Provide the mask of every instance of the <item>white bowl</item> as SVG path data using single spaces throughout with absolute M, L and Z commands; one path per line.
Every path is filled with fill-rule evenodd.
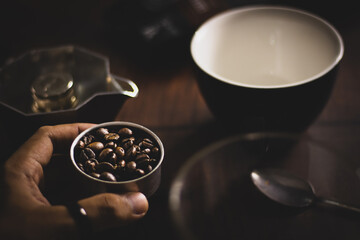
M 272 88 L 287 87 L 302 84 L 314 80 L 330 71 L 342 58 L 344 50 L 342 39 L 337 30 L 328 22 L 310 13 L 301 10 L 286 7 L 266 6 L 259 6 L 255 7 L 248 7 L 230 10 L 213 17 L 201 26 L 192 39 L 191 52 L 195 62 L 206 72 L 220 80 L 234 85 L 257 88 Z
M 331 92 L 336 73 L 336 69 L 344 54 L 344 46 L 342 38 L 336 29 L 325 20 L 315 15 L 302 10 L 288 7 L 272 6 L 250 6 L 228 10 L 212 17 L 200 26 L 193 36 L 190 47 L 192 57 L 196 71 L 200 89 L 210 109 L 218 118 L 235 120 L 257 117 L 263 120 L 261 124 L 271 128 L 288 128 L 297 125 L 296 129 L 302 129 L 310 124 L 322 110 L 326 103 Z

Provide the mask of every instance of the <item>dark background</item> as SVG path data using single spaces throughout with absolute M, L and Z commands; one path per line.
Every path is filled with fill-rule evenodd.
M 336 26 L 349 24 L 356 11 L 353 1 L 324 1 L 314 0 L 296 1 L 284 0 L 280 1 L 234 0 L 194 0 L 109 0 L 105 1 L 97 0 L 80 1 L 64 0 L 60 1 L 32 0 L 9 0 L 0 2 L 0 64 L 2 65 L 8 58 L 17 56 L 31 49 L 66 44 L 74 44 L 100 51 L 106 54 L 113 54 L 123 57 L 125 52 L 136 59 L 145 57 L 144 51 L 150 51 L 149 55 L 153 58 L 160 58 L 158 52 L 170 52 L 174 59 L 184 56 L 184 48 L 188 47 L 184 39 L 189 39 L 196 26 L 215 13 L 226 8 L 252 4 L 273 4 L 294 6 L 320 15 Z M 156 29 L 155 36 L 146 38 L 140 30 L 145 27 L 158 24 L 163 19 L 170 19 L 170 26 L 163 26 Z M 208 8 L 206 14 L 200 11 L 204 4 Z
M 314 0 L 296 1 L 253 1 L 231 0 L 223 1 L 209 0 L 205 1 L 175 0 L 148 0 L 106 1 L 96 0 L 82 1 L 10 0 L 0 2 L 0 66 L 29 50 L 69 44 L 79 45 L 109 57 L 111 73 L 132 79 L 140 89 L 139 97 L 127 101 L 115 119 L 136 122 L 150 128 L 162 139 L 165 149 L 165 158 L 162 168 L 162 181 L 159 189 L 151 199 L 149 212 L 144 219 L 119 233 L 120 237 L 131 237 L 135 239 L 175 239 L 178 234 L 172 223 L 168 205 L 169 189 L 173 180 L 181 167 L 190 157 L 204 147 L 228 135 L 234 134 L 229 128 L 218 123 L 207 107 L 201 95 L 189 63 L 189 40 L 196 27 L 213 14 L 230 7 L 252 4 L 272 4 L 289 5 L 313 12 L 331 22 L 341 32 L 345 45 L 345 54 L 340 66 L 334 90 L 327 105 L 317 120 L 303 133 L 345 156 L 341 161 L 331 164 L 324 159 L 315 167 L 326 179 L 314 177 L 320 192 L 333 194 L 341 200 L 359 206 L 352 194 L 358 193 L 359 180 L 353 170 L 360 167 L 360 68 L 360 35 L 358 11 L 354 1 L 318 1 Z M 306 210 L 300 218 L 281 219 L 288 223 L 277 225 L 280 229 L 290 225 L 288 232 L 293 239 L 326 239 L 359 239 L 360 234 L 357 220 L 342 216 L 334 216 L 322 210 Z M 347 178 L 340 172 L 333 173 L 333 169 L 340 169 L 337 164 L 353 174 Z M 274 235 L 267 239 L 288 239 L 285 234 L 271 230 Z M 251 230 L 259 235 L 268 233 L 263 229 L 258 230 L 256 222 Z M 299 170 L 309 170 L 308 162 L 299 162 Z M 329 191 L 327 182 L 333 183 Z M 9 149 L 4 144 L 0 150 Z M 264 223 L 268 219 L 259 216 Z M 353 186 L 349 179 L 356 181 Z M 205 8 L 209 11 L 198 11 Z M 7 117 L 0 113 L 1 118 Z M 18 128 L 23 126 L 10 126 Z

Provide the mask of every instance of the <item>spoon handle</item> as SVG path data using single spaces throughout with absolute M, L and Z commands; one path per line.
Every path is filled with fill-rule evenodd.
M 360 213 L 360 208 L 354 207 L 355 206 L 350 206 L 346 204 L 340 203 L 336 201 L 327 199 L 321 199 L 323 198 L 319 199 L 321 203 L 323 203 L 329 205 L 334 206 L 348 210 L 358 212 L 356 213 Z

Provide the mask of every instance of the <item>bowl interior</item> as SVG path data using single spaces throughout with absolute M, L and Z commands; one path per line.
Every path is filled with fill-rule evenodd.
M 176 227 L 185 239 L 269 239 L 269 235 L 279 239 L 311 239 L 315 232 L 309 231 L 307 236 L 294 234 L 294 232 L 303 233 L 304 222 L 320 236 L 324 230 L 324 219 L 328 219 L 331 215 L 334 219 L 328 222 L 328 227 L 334 227 L 337 218 L 342 218 L 342 214 L 330 214 L 326 211 L 319 212 L 314 208 L 291 208 L 279 205 L 270 200 L 257 190 L 251 181 L 250 174 L 253 169 L 280 168 L 289 172 L 310 182 L 319 196 L 355 204 L 360 203 L 360 194 L 355 194 L 351 189 L 360 184 L 356 170 L 356 163 L 345 156 L 334 151 L 321 141 L 317 141 L 306 135 L 295 135 L 283 133 L 248 133 L 222 139 L 202 149 L 186 161 L 177 174 L 172 183 L 169 194 L 170 209 Z M 310 220 L 308 216 L 316 216 Z M 345 189 L 344 186 L 353 186 Z
M 341 37 L 334 27 L 324 20 L 312 14 L 296 9 L 284 7 L 258 6 L 230 10 L 213 17 L 203 24 L 194 34 L 191 44 L 191 54 L 196 64 L 204 71 L 210 75 L 225 82 L 235 85 L 259 88 L 272 88 L 298 85 L 320 77 L 332 69 L 340 60 L 343 54 L 343 43 Z
M 75 168 L 84 176 L 88 179 L 92 179 L 93 181 L 107 184 L 114 185 L 133 182 L 138 181 L 147 177 L 156 171 L 161 166 L 164 156 L 164 148 L 162 143 L 159 137 L 153 132 L 149 129 L 141 125 L 135 123 L 129 122 L 116 121 L 112 122 L 108 122 L 99 124 L 84 131 L 75 138 L 71 146 L 70 150 L 70 154 L 71 160 Z M 118 130 L 125 127 L 130 129 L 134 132 L 134 136 L 140 136 L 149 138 L 157 144 L 154 145 L 159 147 L 159 153 L 155 155 L 157 155 L 157 162 L 153 169 L 149 172 L 142 176 L 132 179 L 124 180 L 120 181 L 120 180 L 112 182 L 96 178 L 83 171 L 78 165 L 77 157 L 76 152 L 76 147 L 78 143 L 84 136 L 89 134 L 93 135 L 97 129 L 102 128 L 116 129 Z

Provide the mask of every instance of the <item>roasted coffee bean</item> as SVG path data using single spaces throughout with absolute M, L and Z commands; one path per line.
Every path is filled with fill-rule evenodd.
M 84 167 L 85 171 L 89 173 L 94 172 L 95 172 L 95 168 L 96 164 L 87 162 L 84 164 Z
M 136 145 L 134 145 L 136 148 L 136 152 L 139 153 L 140 153 L 141 149 L 140 146 Z
M 141 153 L 137 155 L 135 159 L 136 162 L 144 159 L 150 159 L 149 155 L 144 153 Z
M 132 172 L 136 170 L 136 163 L 133 161 L 131 161 L 127 163 L 126 166 L 129 171 Z
M 100 138 L 104 138 L 105 135 L 109 134 L 109 133 L 108 129 L 104 128 L 100 128 L 96 130 L 96 135 Z
M 124 160 L 122 160 L 118 162 L 117 166 L 123 168 L 126 166 L 126 161 Z
M 100 174 L 95 172 L 90 173 L 88 174 L 93 177 L 98 178 L 100 177 Z
M 100 179 L 113 182 L 116 182 L 116 178 L 115 177 L 112 173 L 108 172 L 102 172 L 99 177 Z
M 85 171 L 84 167 L 82 163 L 77 163 L 78 167 L 83 171 Z
M 99 163 L 97 159 L 96 158 L 92 158 L 87 161 L 89 161 L 95 163 L 93 164 L 98 164 Z
M 87 145 L 87 147 L 91 149 L 95 152 L 99 152 L 103 150 L 104 148 L 104 144 L 102 142 L 96 141 L 98 142 L 93 142 Z
M 85 148 L 86 145 L 85 145 L 84 141 L 81 140 L 77 143 L 76 148 L 81 149 Z
M 153 159 L 148 159 L 148 162 L 151 164 L 156 163 L 158 161 L 156 159 L 152 158 Z
M 153 147 L 151 150 L 151 152 L 156 154 L 157 153 L 159 152 L 159 148 L 157 147 Z
M 151 149 L 150 148 L 146 148 L 142 150 L 141 149 L 141 153 L 143 153 L 147 154 L 151 153 Z
M 125 155 L 125 150 L 121 147 L 116 147 L 115 150 L 115 152 L 118 157 L 119 158 L 123 158 Z
M 142 133 L 138 132 L 138 130 L 133 131 L 131 128 L 124 127 L 119 130 L 112 128 L 99 128 L 82 137 L 77 144 L 76 149 L 76 161 L 80 169 L 93 177 L 108 181 L 121 181 L 134 179 L 145 175 L 152 171 L 158 162 L 159 152 L 159 148 L 156 142 Z
M 124 162 L 122 162 L 116 165 L 114 171 L 114 173 L 118 176 L 122 178 L 125 173 L 126 173 L 126 167 L 125 169 L 126 163 L 123 159 Z M 119 175 L 123 175 L 122 176 L 121 176 Z
M 124 149 L 128 149 L 130 147 L 134 144 L 134 138 L 132 137 L 124 139 L 121 141 L 121 142 Z
M 90 144 L 94 139 L 95 137 L 92 135 L 87 135 L 83 137 L 82 140 L 86 146 L 87 145 Z
M 130 146 L 126 152 L 126 159 L 130 159 L 134 157 L 135 155 L 136 157 L 137 149 L 136 145 L 131 145 L 133 146 Z
M 106 162 L 101 162 L 95 166 L 95 171 L 99 173 L 106 172 L 113 172 L 115 169 L 114 165 L 110 164 L 112 163 Z
M 104 138 L 106 141 L 116 141 L 121 137 L 116 133 L 109 133 L 105 135 Z
M 152 166 L 152 168 L 155 164 L 156 165 L 157 160 L 153 159 L 143 159 L 137 162 L 137 166 L 142 169 L 146 169 L 147 166 Z
M 84 166 L 84 170 L 88 173 L 94 172 L 95 171 L 95 167 L 98 165 L 98 161 L 96 159 L 92 158 L 87 160 L 86 160 L 83 166 Z
M 95 166 L 91 164 L 86 164 L 85 162 L 84 166 L 84 170 L 86 173 L 90 173 L 95 172 Z
M 141 143 L 141 147 L 144 148 L 152 148 L 154 146 L 153 142 L 149 139 L 148 138 L 144 138 Z
M 114 149 L 117 148 L 117 144 L 115 142 L 111 141 L 112 142 L 109 142 L 105 144 L 105 148 L 110 148 Z
M 150 159 L 144 158 L 142 159 L 137 161 L 136 163 L 138 168 L 145 169 L 150 165 Z
M 105 161 L 110 158 L 111 158 L 112 152 L 113 154 L 113 149 L 109 148 L 106 148 L 102 150 L 99 155 L 98 160 L 101 161 Z
M 117 157 L 115 153 L 113 152 L 112 152 L 107 155 L 105 160 L 103 160 L 112 164 L 115 164 L 117 160 Z
M 150 165 L 147 165 L 145 169 L 144 169 L 147 173 L 152 171 L 153 169 L 154 168 Z
M 94 158 L 93 158 L 86 160 L 95 166 L 100 163 L 98 161 L 98 160 Z
M 143 176 L 145 173 L 145 171 L 141 169 L 136 169 L 136 171 L 135 171 L 138 176 Z
M 85 148 L 81 150 L 80 155 L 80 159 L 83 161 L 85 161 L 92 158 L 95 158 L 96 156 L 94 152 L 94 151 L 89 148 Z
M 133 133 L 131 129 L 127 128 L 121 128 L 118 132 L 119 135 L 126 137 L 131 136 Z
M 117 160 L 117 156 L 115 152 L 111 152 L 113 153 L 109 153 L 107 156 L 107 157 L 106 161 L 111 163 L 114 164 L 115 164 Z

